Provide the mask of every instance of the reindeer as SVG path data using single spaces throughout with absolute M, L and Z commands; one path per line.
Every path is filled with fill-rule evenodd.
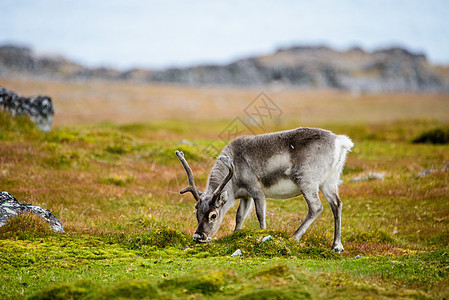
M 332 209 L 335 224 L 332 250 L 339 252 L 344 250 L 341 241 L 341 219 L 342 203 L 338 194 L 338 182 L 345 163 L 347 153 L 354 145 L 349 137 L 342 135 L 336 135 L 329 131 L 316 128 L 298 128 L 296 129 L 259 135 L 238 137 L 225 146 L 220 155 L 214 164 L 209 175 L 205 192 L 200 192 L 195 186 L 193 173 L 182 152 L 176 151 L 176 155 L 181 162 L 187 174 L 189 186 L 180 191 L 181 195 L 189 191 L 196 200 L 196 217 L 199 224 L 192 238 L 197 242 L 208 242 L 220 227 L 225 214 L 235 203 L 237 199 L 241 199 L 236 214 L 236 221 L 235 230 L 239 230 L 252 207 L 254 202 L 257 217 L 262 230 L 266 230 L 266 198 L 279 199 L 289 199 L 302 194 L 308 205 L 308 214 L 297 230 L 293 234 L 294 239 L 299 240 L 321 212 L 323 207 L 319 197 L 320 190 Z

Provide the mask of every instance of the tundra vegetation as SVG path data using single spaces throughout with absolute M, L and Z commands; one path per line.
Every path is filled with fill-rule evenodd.
M 195 173 L 196 185 L 204 190 L 213 157 L 203 150 L 212 143 L 218 148 L 224 147 L 218 135 L 240 111 L 227 112 L 222 119 L 214 120 L 208 117 L 187 120 L 171 115 L 151 121 L 133 123 L 131 118 L 98 122 L 86 115 L 58 120 L 58 105 L 63 114 L 79 109 L 76 102 L 58 101 L 70 92 L 76 98 L 82 87 L 53 83 L 9 82 L 12 89 L 26 94 L 24 86 L 45 87 L 45 93 L 55 95 L 55 127 L 51 132 L 43 133 L 24 117 L 12 118 L 0 111 L 0 189 L 9 192 L 22 202 L 38 205 L 52 211 L 64 225 L 65 234 L 53 233 L 46 222 L 30 215 L 21 215 L 0 228 L 0 298 L 65 299 L 139 298 L 182 299 L 237 298 L 246 299 L 395 298 L 420 299 L 449 297 L 449 145 L 423 138 L 423 134 L 447 129 L 448 121 L 448 95 L 360 95 L 346 115 L 324 120 L 322 115 L 313 113 L 316 108 L 311 102 L 306 122 L 289 114 L 286 108 L 283 122 L 266 124 L 267 132 L 306 126 L 325 128 L 351 137 L 355 145 L 348 157 L 339 189 L 343 203 L 342 222 L 342 241 L 345 251 L 340 254 L 330 251 L 333 234 L 333 214 L 321 194 L 324 210 L 299 241 L 289 238 L 307 214 L 307 206 L 303 198 L 267 201 L 267 230 L 261 231 L 254 211 L 246 220 L 242 229 L 233 233 L 236 204 L 226 215 L 220 230 L 210 243 L 196 244 L 192 238 L 196 225 L 194 202 L 190 195 L 180 195 L 179 191 L 186 185 L 185 173 L 174 153 L 177 148 L 182 151 Z M 323 113 L 327 115 L 324 96 L 329 97 L 329 108 L 337 101 L 348 102 L 351 94 L 329 93 L 319 96 L 299 92 L 290 101 L 301 101 L 301 97 L 315 97 Z M 386 109 L 382 113 L 373 109 L 376 101 L 388 103 L 391 109 L 409 102 L 412 107 L 404 107 L 402 111 Z M 231 104 L 243 91 L 215 91 L 212 95 L 225 94 Z M 153 87 L 162 94 L 171 90 L 176 100 L 180 87 Z M 350 181 L 355 178 L 368 178 L 371 173 L 384 173 L 383 179 Z M 371 120 L 361 121 L 351 115 L 369 115 L 367 111 L 372 111 Z M 122 86 L 123 93 L 141 89 L 146 87 Z M 116 106 L 122 103 L 111 98 L 99 102 Z M 105 86 L 99 83 L 85 86 L 92 91 Z M 198 92 L 189 87 L 184 91 L 188 98 Z M 244 256 L 230 257 L 239 248 Z M 262 243 L 262 239 L 269 235 L 273 238 Z M 282 98 L 281 103 L 288 105 L 288 100 Z

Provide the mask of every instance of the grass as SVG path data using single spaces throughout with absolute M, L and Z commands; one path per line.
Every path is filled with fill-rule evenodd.
M 166 299 L 191 298 L 292 299 L 347 298 L 444 298 L 449 296 L 449 234 L 448 176 L 449 148 L 447 144 L 412 143 L 415 138 L 436 128 L 446 128 L 448 122 L 443 119 L 414 118 L 398 118 L 388 115 L 382 120 L 368 122 L 315 119 L 314 125 L 349 135 L 356 144 L 348 157 L 340 193 L 343 203 L 342 235 L 345 251 L 339 255 L 330 250 L 333 234 L 333 220 L 330 208 L 324 203 L 324 211 L 298 243 L 289 237 L 308 213 L 305 202 L 301 197 L 283 201 L 268 200 L 267 211 L 268 231 L 259 231 L 254 211 L 245 223 L 242 230 L 232 234 L 236 206 L 228 212 L 216 239 L 206 244 L 194 244 L 191 238 L 196 224 L 193 201 L 190 196 L 177 193 L 187 184 L 185 173 L 174 155 L 174 150 L 179 149 L 184 152 L 195 174 L 197 185 L 204 189 L 214 153 L 205 150 L 211 145 L 219 149 L 224 145 L 218 136 L 232 119 L 160 120 L 145 123 L 115 122 L 58 125 L 49 133 L 41 133 L 25 118 L 14 119 L 0 112 L 0 189 L 12 193 L 19 201 L 41 206 L 52 211 L 64 225 L 65 235 L 51 232 L 45 222 L 32 216 L 21 215 L 0 229 L 0 298 L 69 299 L 154 298 Z M 297 127 L 297 120 L 286 118 L 282 124 L 271 124 L 264 130 L 271 131 Z M 351 182 L 352 178 L 365 176 L 373 172 L 385 174 L 383 180 Z M 229 257 L 237 248 L 243 251 L 243 257 Z M 375 96 L 365 96 L 366 105 L 372 106 Z M 272 241 L 260 242 L 267 235 L 273 236 Z M 203 97 L 213 97 L 209 89 Z M 434 171 L 426 175 L 419 175 L 429 169 Z M 431 96 L 423 96 L 427 102 Z

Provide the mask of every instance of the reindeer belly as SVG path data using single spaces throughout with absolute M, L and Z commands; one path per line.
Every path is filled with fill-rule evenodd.
M 283 178 L 270 185 L 263 188 L 265 196 L 268 198 L 277 199 L 286 199 L 295 197 L 301 194 L 301 193 L 296 183 L 290 179 L 286 178 Z

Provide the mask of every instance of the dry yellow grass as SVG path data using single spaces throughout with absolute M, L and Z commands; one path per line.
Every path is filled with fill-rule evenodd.
M 431 119 L 443 123 L 449 123 L 449 94 L 362 94 L 358 95 L 340 91 L 308 91 L 270 87 L 252 88 L 248 89 L 224 87 L 187 87 L 171 85 L 142 85 L 114 82 L 94 82 L 72 83 L 41 81 L 22 81 L 0 78 L 0 85 L 25 96 L 44 94 L 52 97 L 56 112 L 54 126 L 104 122 L 109 121 L 120 124 L 172 119 L 203 120 L 231 119 L 244 115 L 243 109 L 254 100 L 260 92 L 265 92 L 283 111 L 282 120 L 297 122 L 298 126 L 316 126 L 326 123 L 381 123 L 396 120 L 421 119 Z

